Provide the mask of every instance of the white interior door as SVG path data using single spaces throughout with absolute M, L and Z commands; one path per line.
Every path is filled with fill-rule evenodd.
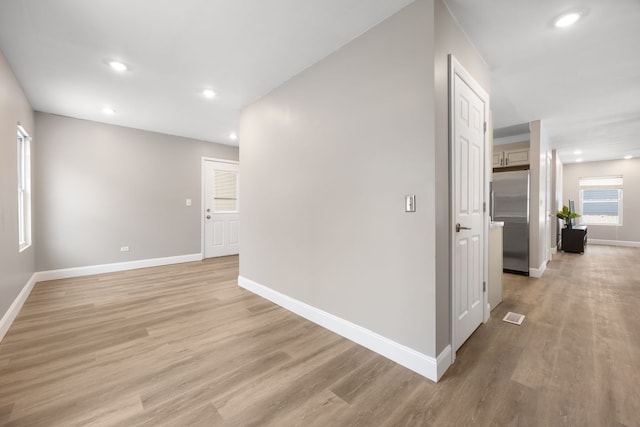
M 485 289 L 483 285 L 485 281 L 487 248 L 485 242 L 488 225 L 486 218 L 486 196 L 485 177 L 488 160 L 485 156 L 485 140 L 488 105 L 488 96 L 452 57 L 451 87 L 452 91 L 451 108 L 451 134 L 452 138 L 451 153 L 453 228 L 452 235 L 452 342 L 454 352 L 462 345 L 485 318 L 486 302 Z
M 205 258 L 239 254 L 239 187 L 238 183 L 239 173 L 238 164 L 204 160 L 204 254 Z

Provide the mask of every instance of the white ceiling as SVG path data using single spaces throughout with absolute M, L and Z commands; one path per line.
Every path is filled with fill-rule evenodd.
M 498 129 L 541 119 L 548 132 L 552 147 L 557 149 L 563 162 L 575 162 L 578 157 L 588 161 L 621 158 L 625 155 L 640 156 L 640 1 L 636 0 L 446 0 L 448 5 L 489 65 L 492 71 L 491 107 L 494 112 L 494 127 Z M 553 20 L 563 13 L 576 9 L 584 11 L 585 17 L 573 26 L 565 29 L 553 28 Z M 573 154 L 581 149 L 582 155 Z
M 238 115 L 241 108 L 350 41 L 406 5 L 413 0 L 133 0 L 0 0 L 0 49 L 6 56 L 35 110 L 232 145 L 239 143 L 229 138 L 230 133 L 237 131 Z M 107 67 L 107 60 L 118 59 L 131 68 L 121 75 Z M 218 95 L 212 100 L 201 96 L 205 88 L 212 88 Z M 101 112 L 106 105 L 116 109 L 116 114 L 108 116 Z
M 234 145 L 229 135 L 236 130 L 240 109 L 405 6 L 413 0 L 134 0 L 0 0 L 0 48 L 13 68 L 35 110 Z M 640 158 L 640 2 L 636 0 L 445 0 L 492 70 L 491 102 L 495 117 L 495 128 L 522 129 L 521 123 L 543 119 L 552 143 L 564 161 L 613 159 L 629 154 Z M 586 11 L 585 18 L 569 29 L 553 29 L 552 20 L 563 12 L 576 8 Z M 105 64 L 115 58 L 127 64 L 131 70 L 118 75 Z M 218 95 L 212 100 L 203 97 L 201 91 L 211 87 Z M 116 114 L 108 117 L 100 111 L 106 106 L 114 107 Z M 572 154 L 577 149 L 584 151 L 580 156 Z

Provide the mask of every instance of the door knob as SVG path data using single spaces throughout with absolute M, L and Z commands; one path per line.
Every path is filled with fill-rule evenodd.
M 208 215 L 207 214 L 206 219 L 210 219 L 211 217 L 212 216 Z
M 471 228 L 469 227 L 464 227 L 459 224 L 461 223 L 457 223 L 456 226 L 456 232 L 460 232 L 460 230 L 471 230 Z

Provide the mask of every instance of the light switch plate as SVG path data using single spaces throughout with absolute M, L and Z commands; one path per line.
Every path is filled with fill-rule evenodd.
M 416 210 L 415 194 L 411 194 L 413 195 L 406 195 L 405 198 L 405 211 L 408 212 L 415 212 Z
M 192 199 L 188 198 L 186 200 L 186 206 L 192 206 Z

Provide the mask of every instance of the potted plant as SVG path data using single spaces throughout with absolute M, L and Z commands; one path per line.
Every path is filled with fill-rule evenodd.
M 556 216 L 564 221 L 565 225 L 565 227 L 571 229 L 572 227 L 572 219 L 580 217 L 580 214 L 579 214 L 575 212 L 571 212 L 568 206 L 564 205 L 562 209 L 562 210 L 557 212 Z

